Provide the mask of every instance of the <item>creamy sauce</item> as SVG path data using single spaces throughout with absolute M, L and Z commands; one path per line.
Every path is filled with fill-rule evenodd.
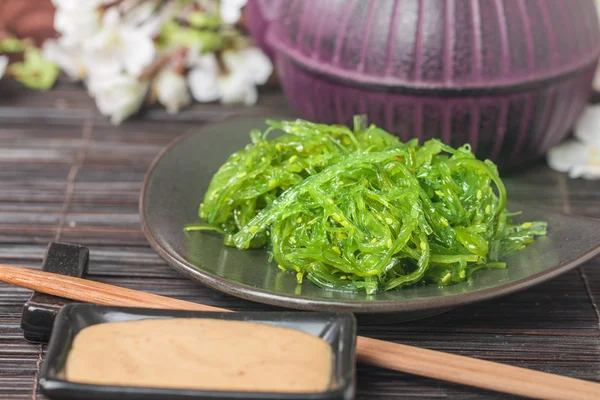
M 276 392 L 324 392 L 330 387 L 332 373 L 332 355 L 330 345 L 318 337 L 296 330 L 256 323 L 210 319 L 148 319 L 144 320 L 98 324 L 86 328 L 76 335 L 66 362 L 65 377 L 68 381 L 86 383 L 126 386 Z

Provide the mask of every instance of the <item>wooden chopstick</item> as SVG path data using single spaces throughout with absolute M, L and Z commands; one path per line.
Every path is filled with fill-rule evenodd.
M 358 336 L 356 351 L 358 360 L 365 363 L 393 370 L 496 391 L 540 399 L 575 400 L 600 399 L 600 384 L 552 374 L 461 356 Z M 0 265 L 0 280 L 20 287 L 77 301 L 106 305 L 153 308 L 207 311 L 232 311 L 229 310 L 161 296 L 78 278 L 23 268 Z
M 17 267 L 0 265 L 0 281 L 43 293 L 78 301 L 104 305 L 132 307 L 155 308 L 181 310 L 206 311 L 222 312 L 231 310 L 185 301 L 102 283 L 80 278 Z

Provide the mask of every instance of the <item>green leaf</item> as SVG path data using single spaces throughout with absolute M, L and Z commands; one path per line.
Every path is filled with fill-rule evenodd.
M 14 63 L 10 68 L 10 71 L 15 78 L 29 88 L 45 90 L 50 89 L 54 84 L 59 73 L 59 68 L 53 63 L 43 58 L 40 50 L 36 48 L 26 48 L 23 62 Z
M 0 41 L 0 53 L 16 53 L 24 51 L 26 47 L 26 41 L 22 41 L 14 37 L 10 37 Z
M 190 27 L 185 27 L 180 25 L 174 21 L 167 21 L 162 28 L 159 37 L 158 46 L 163 49 L 183 46 L 188 47 L 198 47 L 204 52 L 212 52 L 224 47 L 224 42 L 223 37 L 217 32 L 200 30 Z
M 221 20 L 218 15 L 210 14 L 196 11 L 188 14 L 188 21 L 191 26 L 198 29 L 218 29 L 221 25 Z

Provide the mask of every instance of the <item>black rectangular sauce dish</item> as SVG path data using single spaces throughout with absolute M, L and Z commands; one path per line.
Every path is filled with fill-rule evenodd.
M 354 316 L 348 313 L 302 312 L 205 312 L 119 307 L 103 306 L 79 303 L 72 303 L 64 306 L 55 319 L 47 353 L 43 362 L 39 378 L 39 385 L 44 394 L 53 399 L 103 400 L 116 399 L 130 400 L 179 399 L 241 399 L 328 400 L 338 399 L 349 400 L 355 398 L 355 357 L 356 323 Z M 263 323 L 275 326 L 296 329 L 321 338 L 331 345 L 333 360 L 332 388 L 328 391 L 320 393 L 279 393 L 196 390 L 86 384 L 66 381 L 61 375 L 74 338 L 82 329 L 95 324 L 146 319 L 164 319 L 166 318 L 205 318 Z

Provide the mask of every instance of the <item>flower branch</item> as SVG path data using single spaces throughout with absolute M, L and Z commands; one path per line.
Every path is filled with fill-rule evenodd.
M 169 113 L 175 113 L 195 100 L 201 102 L 219 101 L 224 104 L 254 104 L 259 96 L 255 86 L 265 84 L 274 70 L 271 62 L 245 35 L 237 26 L 245 0 L 52 0 L 56 8 L 54 26 L 60 37 L 46 41 L 40 50 L 28 46 L 24 51 L 24 64 L 11 66 L 6 69 L 30 87 L 45 88 L 52 86 L 59 68 L 73 80 L 83 82 L 95 100 L 99 111 L 117 124 L 137 112 L 148 98 L 163 105 Z M 7 68 L 8 59 L 0 55 L 0 72 Z M 5 38 L 5 47 L 19 46 Z

